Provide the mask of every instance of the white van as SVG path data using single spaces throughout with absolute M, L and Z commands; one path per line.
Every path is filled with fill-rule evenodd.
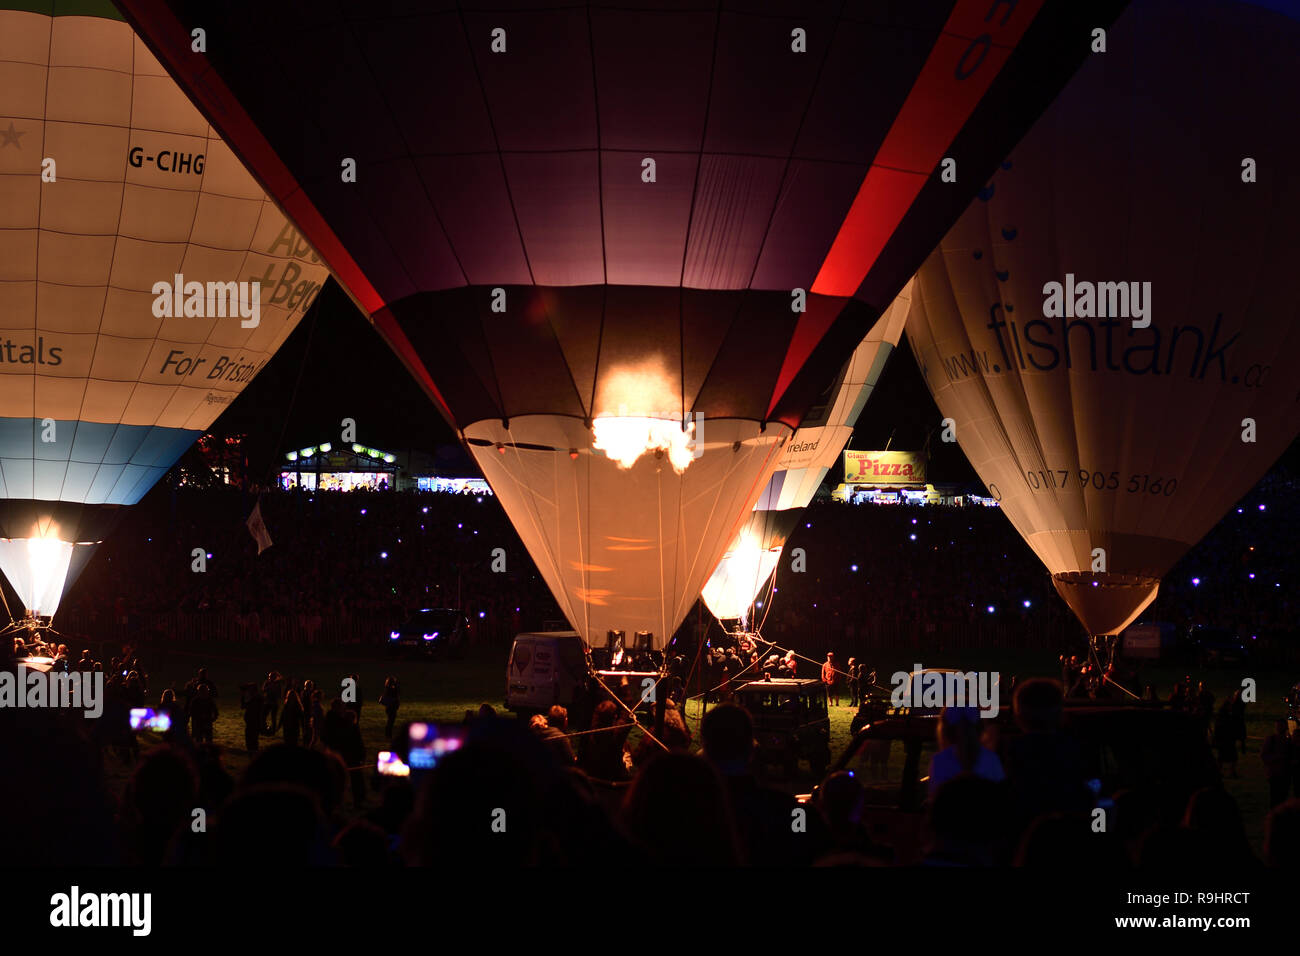
M 506 707 L 515 712 L 544 712 L 556 703 L 570 708 L 576 703 L 581 703 L 589 696 L 590 670 L 586 644 L 576 631 L 566 631 L 521 633 L 515 637 L 508 664 Z

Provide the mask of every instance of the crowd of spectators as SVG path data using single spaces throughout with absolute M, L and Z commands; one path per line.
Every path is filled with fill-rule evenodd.
M 753 722 L 744 708 L 725 703 L 709 710 L 698 727 L 700 749 L 677 714 L 667 718 L 661 741 L 628 746 L 628 725 L 609 701 L 597 707 L 584 731 L 571 730 L 562 707 L 527 722 L 497 716 L 488 704 L 441 731 L 459 740 L 429 770 L 373 778 L 380 791 L 368 802 L 350 741 L 357 715 L 338 699 L 308 722 L 320 729 L 259 748 L 238 780 L 224 767 L 220 751 L 204 738 L 216 689 L 202 672 L 185 689 L 188 705 L 172 699 L 173 731 L 135 763 L 123 792 L 116 796 L 104 779 L 104 763 L 78 724 L 50 712 L 0 711 L 0 760 L 42 772 L 18 774 L 0 792 L 0 835 L 10 864 L 246 865 L 272 847 L 278 865 L 435 866 L 464 870 L 496 866 L 807 866 L 814 865 L 975 867 L 1010 863 L 1031 868 L 1104 871 L 1200 866 L 1241 875 L 1262 865 L 1293 870 L 1300 862 L 1300 800 L 1287 798 L 1288 786 L 1275 787 L 1261 861 L 1246 839 L 1236 802 L 1219 784 L 1201 786 L 1174 806 L 1165 790 L 1114 793 L 1105 831 L 1094 828 L 1094 798 L 1078 743 L 1061 729 L 1063 691 L 1058 681 L 1037 679 L 1020 684 L 1013 702 L 1019 732 L 995 751 L 980 739 L 981 722 L 958 710 L 944 712 L 914 846 L 883 838 L 870 824 L 868 792 L 863 780 L 846 771 L 830 775 L 807 804 L 766 784 L 756 772 Z M 1270 749 L 1272 765 L 1295 767 L 1295 750 Z M 32 806 L 59 822 L 55 827 L 31 827 Z M 252 732 L 265 733 L 265 707 L 255 708 Z M 276 684 L 291 703 L 299 688 Z M 198 807 L 206 815 L 203 829 L 192 826 Z
M 190 492 L 184 488 L 157 492 L 127 514 L 71 591 L 61 615 L 90 630 L 108 624 L 129 625 L 167 614 L 177 621 L 217 617 L 235 621 L 244 640 L 322 642 L 381 640 L 410 613 L 425 606 L 463 609 L 477 635 L 498 639 L 563 617 L 496 499 L 487 494 L 271 491 L 257 499 L 229 487 Z M 245 524 L 256 501 L 273 544 L 260 554 Z M 493 572 L 493 550 L 504 549 L 506 572 Z M 173 623 L 169 629 L 185 633 L 184 623 Z
M 245 523 L 255 499 L 234 489 L 180 490 L 159 490 L 127 514 L 71 591 L 62 613 L 86 629 L 168 615 L 168 630 L 185 632 L 184 621 L 220 616 L 247 640 L 379 640 L 413 610 L 430 606 L 460 607 L 478 638 L 506 642 L 515 633 L 563 620 L 563 615 L 496 499 L 490 495 L 399 492 L 271 492 L 260 496 L 261 514 L 275 544 L 260 555 Z M 936 640 L 963 640 L 972 645 L 1056 647 L 1084 635 L 1038 560 L 998 507 L 852 505 L 826 500 L 810 505 L 789 540 L 772 587 L 753 614 L 765 637 L 817 657 L 832 647 L 851 653 Z M 1298 484 L 1276 472 L 1267 477 L 1167 574 L 1146 620 L 1225 626 L 1262 645 L 1289 647 L 1300 620 L 1293 590 L 1297 555 L 1288 531 L 1300 522 Z M 493 552 L 504 549 L 507 571 L 493 572 Z M 800 549 L 802 572 L 792 570 L 794 549 Z M 202 553 L 203 573 L 193 570 Z

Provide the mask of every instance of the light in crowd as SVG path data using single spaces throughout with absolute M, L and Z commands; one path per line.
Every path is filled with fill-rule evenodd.
M 1023 607 L 1027 608 L 1031 607 L 1031 601 L 1027 599 L 1022 602 Z
M 1199 586 L 1201 578 L 1197 577 L 1193 577 L 1191 583 L 1195 586 Z

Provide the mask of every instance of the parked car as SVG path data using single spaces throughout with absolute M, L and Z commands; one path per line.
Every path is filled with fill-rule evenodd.
M 401 654 L 428 656 L 442 655 L 455 656 L 461 652 L 468 634 L 468 621 L 461 611 L 447 608 L 426 608 L 415 612 L 397 629 L 390 631 L 388 644 L 391 652 L 397 655 Z
M 1119 706 L 1103 701 L 1067 701 L 1062 730 L 1078 742 L 1088 768 L 1085 780 L 1102 806 L 1120 790 L 1141 789 L 1150 794 L 1164 819 L 1176 824 L 1194 791 L 1221 783 L 1218 767 L 1204 733 L 1192 715 L 1155 706 Z M 853 772 L 866 791 L 862 819 L 874 841 L 893 849 L 895 863 L 914 863 L 920 858 L 929 762 L 937 747 L 938 716 L 930 714 L 887 715 L 862 727 L 828 770 Z M 990 721 L 1000 758 L 1005 756 L 1005 744 L 1020 732 L 1008 709 Z
M 751 715 L 757 747 L 754 761 L 763 768 L 777 764 L 791 778 L 797 775 L 800 761 L 806 761 L 814 777 L 821 778 L 830 762 L 830 726 L 825 685 L 814 679 L 774 679 L 747 682 L 736 690 L 734 701 Z

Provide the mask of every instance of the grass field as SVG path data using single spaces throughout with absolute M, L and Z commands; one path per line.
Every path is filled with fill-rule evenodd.
M 209 645 L 153 647 L 141 652 L 150 673 L 150 704 L 155 704 L 161 691 L 172 684 L 179 690 L 201 665 L 206 667 L 218 690 L 219 717 L 214 738 L 225 750 L 226 766 L 237 778 L 252 757 L 244 748 L 242 713 L 239 708 L 239 684 L 264 678 L 272 668 L 288 677 L 313 679 L 328 697 L 337 695 L 342 679 L 352 672 L 359 674 L 362 697 L 361 727 L 369 761 L 389 745 L 384 736 L 385 714 L 376 702 L 387 676 L 396 675 L 402 686 L 402 706 L 397 719 L 460 722 L 467 710 L 475 711 L 485 702 L 502 712 L 505 684 L 506 649 L 480 649 L 457 661 L 394 660 L 369 647 L 308 648 L 303 646 Z M 1248 708 L 1248 751 L 1238 759 L 1238 778 L 1224 781 L 1240 807 L 1252 844 L 1261 847 L 1268 794 L 1258 749 L 1274 720 L 1284 715 L 1283 695 L 1297 675 L 1265 672 L 1248 666 L 1234 669 L 1190 671 L 1193 680 L 1207 680 L 1219 703 L 1248 677 L 1257 680 L 1258 700 Z M 910 670 L 918 658 L 928 666 L 997 671 L 1006 682 L 1011 675 L 1060 677 L 1057 659 L 1052 653 L 1006 652 L 992 649 L 946 653 L 941 660 L 911 650 L 880 654 L 869 660 L 884 685 L 894 671 Z M 837 756 L 847 744 L 853 711 L 844 699 L 841 706 L 831 708 L 832 753 Z M 1164 697 L 1187 668 L 1151 667 L 1143 670 L 1142 680 L 1152 682 Z M 698 742 L 699 701 L 687 704 L 687 719 Z M 123 780 L 130 769 L 109 756 L 109 774 Z M 790 781 L 793 789 L 808 789 L 809 780 Z M 804 675 L 813 674 L 813 665 L 804 664 Z M 275 740 L 263 738 L 264 747 Z

